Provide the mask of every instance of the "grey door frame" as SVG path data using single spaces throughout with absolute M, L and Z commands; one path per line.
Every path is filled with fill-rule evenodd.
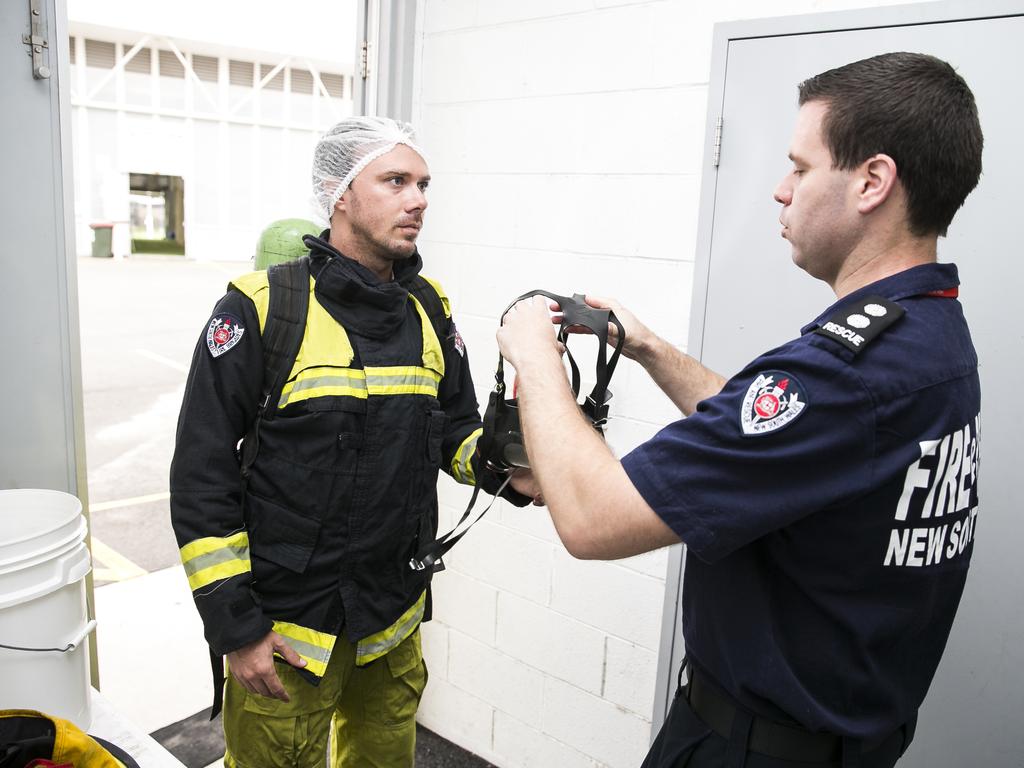
M 88 518 L 87 476 L 86 472 L 72 175 L 69 38 L 65 0 L 39 0 L 40 30 L 46 42 L 39 52 L 45 69 L 35 78 L 29 48 L 20 44 L 22 35 L 30 32 L 29 0 L 14 0 L 5 4 L 2 19 L 5 45 L 13 65 L 4 67 L 3 92 L 19 108 L 8 109 L 0 128 L 9 143 L 4 151 L 15 170 L 5 175 L 6 186 L 0 193 L 6 204 L 0 207 L 0 226 L 5 234 L 0 253 L 6 284 L 0 308 L 4 358 L 19 374 L 0 378 L 0 395 L 8 410 L 0 446 L 0 488 L 42 487 L 66 492 L 79 497 Z M 99 685 L 95 637 L 90 646 L 92 682 Z M 89 618 L 95 617 L 91 572 L 86 579 Z
M 719 125 L 725 99 L 728 52 L 731 42 L 748 39 L 908 26 L 1024 15 L 1024 0 L 945 0 L 941 2 L 913 4 L 720 23 L 715 25 L 709 83 L 697 237 L 688 342 L 688 353 L 700 361 L 703 352 L 717 183 L 717 150 L 728 151 L 729 125 Z M 657 688 L 652 716 L 652 741 L 664 721 L 675 693 L 677 675 L 684 653 L 680 622 L 682 585 L 685 550 L 682 545 L 670 549 L 666 575 L 666 587 L 657 675 Z M 783 104 L 780 109 L 792 108 Z
M 361 0 L 358 4 L 357 19 L 356 64 L 354 76 L 355 88 L 355 113 L 359 115 L 381 115 L 408 122 L 412 119 L 415 64 L 417 21 L 421 14 L 421 0 Z

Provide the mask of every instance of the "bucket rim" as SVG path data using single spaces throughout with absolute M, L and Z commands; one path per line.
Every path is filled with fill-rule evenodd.
M 83 516 L 83 505 L 79 498 L 67 492 L 50 489 L 17 488 L 19 489 L 0 489 L 0 510 L 4 506 L 3 501 L 20 495 L 29 496 L 48 496 L 54 499 L 59 499 L 67 505 L 67 510 L 60 510 L 63 514 L 60 522 L 46 529 L 30 531 L 18 537 L 5 538 L 0 541 L 0 548 L 23 544 L 37 538 L 49 536 L 74 523 L 75 519 Z
M 21 555 L 0 560 L 0 575 L 29 568 L 37 564 L 61 555 L 85 542 L 87 537 L 88 527 L 84 517 L 80 515 L 77 521 L 72 521 L 74 529 L 68 524 L 61 527 L 67 531 L 59 539 L 49 542 L 49 546 L 32 550 Z

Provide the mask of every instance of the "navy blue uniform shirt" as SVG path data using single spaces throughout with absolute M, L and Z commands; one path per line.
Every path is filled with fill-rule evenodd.
M 844 297 L 803 329 L 801 336 L 756 358 L 688 418 L 673 423 L 622 459 L 623 467 L 645 500 L 688 547 L 683 587 L 683 628 L 688 657 L 718 685 L 755 714 L 795 721 L 812 730 L 869 738 L 886 734 L 908 719 L 921 704 L 943 651 L 964 586 L 977 522 L 980 394 L 976 355 L 955 289 L 959 281 L 954 265 L 928 264 L 893 275 Z

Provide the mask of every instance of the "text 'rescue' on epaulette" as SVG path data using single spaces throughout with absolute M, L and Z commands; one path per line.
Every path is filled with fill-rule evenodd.
M 879 296 L 871 296 L 845 306 L 814 332 L 837 341 L 855 354 L 860 353 L 871 341 L 905 314 L 905 310 L 898 304 Z

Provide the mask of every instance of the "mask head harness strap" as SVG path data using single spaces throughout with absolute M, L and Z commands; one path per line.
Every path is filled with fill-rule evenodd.
M 620 356 L 625 339 L 625 333 L 622 325 L 612 310 L 595 308 L 587 304 L 582 294 L 576 294 L 570 298 L 540 290 L 535 290 L 516 298 L 502 314 L 502 319 L 517 302 L 538 295 L 545 296 L 558 304 L 563 317 L 556 337 L 565 347 L 571 374 L 571 384 L 575 397 L 579 400 L 581 379 L 578 366 L 572 355 L 567 342 L 573 329 L 585 329 L 597 337 L 599 343 L 594 387 L 579 405 L 583 413 L 598 432 L 602 433 L 608 417 L 608 403 L 612 395 L 608 386 Z M 484 419 L 483 433 L 478 444 L 481 456 L 491 470 L 510 473 L 515 467 L 529 467 L 523 441 L 516 398 L 505 399 L 504 361 L 500 354 L 495 375 L 496 385 L 490 396 Z M 610 358 L 607 351 L 609 323 L 616 328 L 616 343 Z
M 571 383 L 575 398 L 579 398 L 581 379 L 579 369 L 568 348 L 567 341 L 572 329 L 586 329 L 596 336 L 599 343 L 595 386 L 579 407 L 598 432 L 602 433 L 608 417 L 608 402 L 612 396 L 608 386 L 620 356 L 626 335 L 621 323 L 611 310 L 594 308 L 586 304 L 583 294 L 576 294 L 571 298 L 536 289 L 515 299 L 501 315 L 501 320 L 518 301 L 538 295 L 545 296 L 558 304 L 563 317 L 556 337 L 565 347 L 571 371 Z M 496 385 L 490 396 L 483 422 L 483 432 L 477 444 L 481 461 L 489 469 L 507 476 L 494 497 L 503 492 L 517 467 L 529 468 L 522 435 L 516 398 L 505 399 L 504 361 L 500 354 L 495 375 Z M 414 570 L 432 569 L 437 572 L 444 569 L 442 558 L 487 512 L 493 504 L 493 499 L 475 519 L 469 520 L 479 492 L 477 483 L 465 512 L 452 530 L 421 548 L 408 564 Z M 616 328 L 616 343 L 610 358 L 607 353 L 609 323 Z

